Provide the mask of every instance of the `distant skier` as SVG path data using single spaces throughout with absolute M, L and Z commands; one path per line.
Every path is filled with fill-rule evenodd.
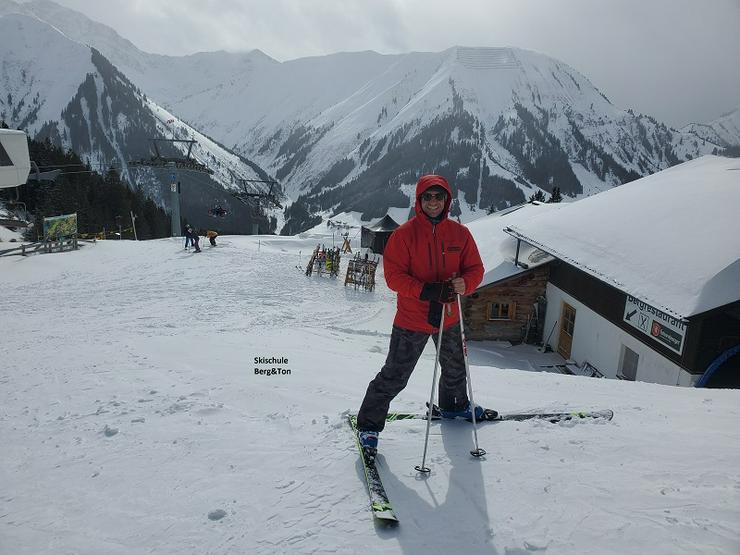
M 218 233 L 216 231 L 212 230 L 207 230 L 204 235 L 206 237 L 209 239 L 211 246 L 216 246 L 216 237 L 218 237 Z
M 199 247 L 199 238 L 197 234 L 189 224 L 186 228 L 185 236 L 186 238 L 186 246 L 189 238 L 195 248 L 195 252 L 198 253 L 202 251 Z
M 437 343 L 442 311 L 446 310 L 440 349 L 441 374 L 438 401 L 443 418 L 461 417 L 473 419 L 467 393 L 467 382 L 456 295 L 472 294 L 482 280 L 484 269 L 475 241 L 467 228 L 447 218 L 451 202 L 451 190 L 447 181 L 439 175 L 425 175 L 418 180 L 416 188 L 416 216 L 395 230 L 390 237 L 384 252 L 385 278 L 389 288 L 397 292 L 397 309 L 391 334 L 389 350 L 385 364 L 369 385 L 357 417 L 358 436 L 364 451 L 373 457 L 377 449 L 378 434 L 383 430 L 391 400 L 404 389 L 430 336 Z M 483 416 L 484 408 L 475 406 L 476 418 Z

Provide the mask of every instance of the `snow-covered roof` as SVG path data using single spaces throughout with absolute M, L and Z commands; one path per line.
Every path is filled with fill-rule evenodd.
M 389 232 L 394 230 L 400 226 L 390 215 L 386 214 L 385 216 L 372 225 L 368 226 L 362 226 L 371 231 L 385 232 Z
M 539 249 L 525 243 L 521 243 L 518 260 L 521 266 L 515 266 L 516 251 L 517 241 L 503 230 L 508 226 L 522 224 L 539 215 L 555 212 L 564 205 L 559 203 L 549 204 L 534 202 L 513 207 L 476 220 L 466 225 L 476 241 L 484 265 L 485 271 L 481 287 L 503 280 L 553 260 L 551 256 Z
M 527 221 L 510 225 L 510 233 L 636 298 L 676 317 L 686 318 L 740 300 L 740 159 L 705 156 L 567 205 L 555 213 L 546 213 Z

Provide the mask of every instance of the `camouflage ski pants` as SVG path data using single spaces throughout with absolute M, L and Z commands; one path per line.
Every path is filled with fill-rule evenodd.
M 404 389 L 431 334 L 404 329 L 393 326 L 388 356 L 382 369 L 369 384 L 357 418 L 357 427 L 361 430 L 373 430 L 379 432 L 383 430 L 391 401 Z M 440 353 L 441 376 L 439 381 L 438 398 L 438 405 L 445 410 L 463 410 L 468 404 L 465 364 L 462 350 L 460 326 L 457 324 L 444 330 L 442 334 Z M 436 346 L 439 334 L 435 333 L 431 335 Z

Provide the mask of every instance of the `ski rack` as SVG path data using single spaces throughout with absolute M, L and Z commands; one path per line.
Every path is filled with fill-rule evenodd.
M 327 250 L 324 245 L 318 244 L 316 248 L 313 252 L 305 271 L 305 276 L 310 276 L 315 272 L 320 277 L 326 273 L 330 277 L 337 277 L 339 273 L 341 256 L 339 248 L 332 248 Z
M 367 291 L 373 291 L 375 286 L 375 274 L 380 257 L 371 259 L 367 253 L 366 253 L 363 259 L 358 251 L 348 264 L 344 285 L 354 285 L 355 289 L 361 288 Z

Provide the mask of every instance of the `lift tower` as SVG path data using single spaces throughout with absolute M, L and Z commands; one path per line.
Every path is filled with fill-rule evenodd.
M 172 212 L 171 221 L 171 236 L 176 237 L 182 236 L 180 212 L 180 182 L 178 178 L 178 170 L 193 171 L 210 175 L 214 173 L 211 169 L 191 158 L 192 148 L 198 142 L 192 139 L 188 140 L 152 138 L 155 155 L 148 160 L 131 161 L 127 163 L 131 166 L 163 168 L 169 171 Z M 183 157 L 165 157 L 161 155 L 158 146 L 159 142 L 174 143 L 184 143 L 188 144 L 187 154 Z

